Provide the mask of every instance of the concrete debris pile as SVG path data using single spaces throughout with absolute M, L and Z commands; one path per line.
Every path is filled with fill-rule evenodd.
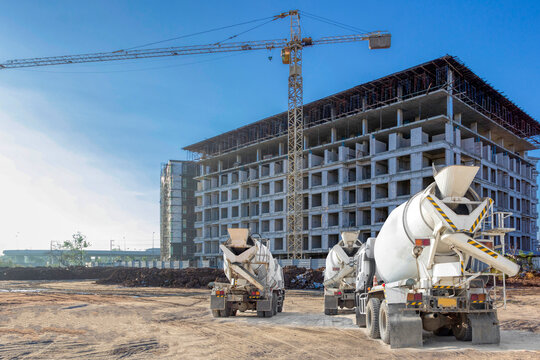
M 79 266 L 77 267 L 6 267 L 0 268 L 0 280 L 62 280 L 101 279 L 109 276 L 117 269 L 109 267 L 96 267 L 92 268 Z
M 507 286 L 512 287 L 540 287 L 540 271 L 526 271 L 528 272 L 523 272 L 516 276 L 512 277 L 506 279 Z
M 324 268 L 320 268 L 315 270 L 312 269 L 300 268 L 293 266 L 287 266 L 283 268 L 284 274 L 285 287 L 289 289 L 323 289 L 324 272 Z
M 140 268 L 119 268 L 113 272 L 106 278 L 97 281 L 98 284 L 119 284 L 130 287 L 163 287 L 186 288 L 206 288 L 210 282 L 228 282 L 222 269 L 202 268 L 172 269 Z

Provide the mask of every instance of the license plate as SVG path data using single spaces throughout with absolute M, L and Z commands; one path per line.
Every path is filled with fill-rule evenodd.
M 438 305 L 442 307 L 457 307 L 457 299 L 453 298 L 438 298 Z

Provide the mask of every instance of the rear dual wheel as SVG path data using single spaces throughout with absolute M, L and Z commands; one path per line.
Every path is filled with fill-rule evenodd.
M 470 321 L 467 314 L 460 314 L 460 316 L 457 323 L 452 326 L 452 331 L 456 339 L 462 341 L 472 341 L 472 329 Z
M 368 302 L 366 309 L 366 328 L 370 337 L 377 340 L 380 336 L 379 327 L 379 318 L 380 300 L 376 298 L 371 298 Z

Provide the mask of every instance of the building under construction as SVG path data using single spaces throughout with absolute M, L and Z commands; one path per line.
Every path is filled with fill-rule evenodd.
M 341 230 L 360 230 L 363 238 L 375 236 L 391 210 L 433 181 L 432 165 L 467 164 L 481 167 L 474 182 L 474 188 L 480 196 L 494 198 L 496 211 L 513 212 L 506 225 L 516 230 L 508 235 L 507 247 L 528 250 L 535 248 L 537 239 L 536 160 L 527 154 L 539 145 L 540 124 L 454 57 L 445 56 L 414 67 L 355 87 L 304 105 L 303 202 L 303 252 L 305 257 L 322 258 L 337 241 Z M 195 255 L 203 266 L 219 266 L 219 243 L 227 238 L 227 228 L 249 227 L 251 231 L 271 240 L 271 251 L 281 259 L 287 256 L 286 180 L 287 160 L 287 113 L 285 112 L 185 147 L 197 156 L 197 189 L 194 193 L 195 235 Z M 162 197 L 162 220 L 177 216 L 175 211 L 167 213 L 164 209 L 170 202 Z M 174 230 L 161 229 L 166 234 L 172 231 L 170 243 L 175 243 Z
M 187 261 L 194 260 L 195 245 L 193 241 L 196 234 L 194 226 L 195 218 L 195 201 L 194 194 L 196 187 L 196 182 L 194 179 L 197 167 L 193 162 L 185 161 L 170 160 L 167 164 L 162 164 L 161 171 L 160 212 L 160 238 L 161 260 L 174 260 Z

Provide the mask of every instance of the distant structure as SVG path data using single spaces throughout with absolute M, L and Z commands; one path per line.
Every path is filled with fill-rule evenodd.
M 159 249 L 152 248 L 141 251 L 133 250 L 124 251 L 122 250 L 84 250 L 84 262 L 93 262 L 97 264 L 106 264 L 108 265 L 117 263 L 121 261 L 145 260 L 149 261 L 158 260 L 160 256 Z M 4 250 L 3 254 L 6 260 L 11 260 L 15 265 L 28 266 L 47 266 L 62 265 L 61 259 L 64 254 L 69 252 L 69 250 L 48 249 L 46 250 Z
M 196 182 L 194 178 L 196 174 L 197 167 L 195 163 L 190 161 L 171 160 L 167 163 L 162 165 L 161 172 L 160 211 L 160 237 L 161 259 L 166 261 L 171 260 L 189 261 L 194 259 L 195 248 L 194 243 L 194 239 L 196 234 L 194 224 L 195 220 L 194 207 L 195 202 L 194 193 L 196 189 Z
M 340 230 L 359 230 L 363 239 L 376 235 L 391 210 L 433 181 L 432 165 L 467 164 L 481 167 L 472 186 L 480 196 L 494 198 L 496 210 L 513 212 L 506 225 L 516 229 L 509 236 L 507 246 L 516 249 L 531 250 L 536 248 L 537 220 L 536 159 L 528 156 L 528 152 L 539 146 L 540 124 L 454 57 L 445 56 L 304 105 L 303 236 L 303 252 L 307 257 L 323 259 L 330 248 L 338 242 Z M 183 175 L 174 167 L 195 164 L 170 161 L 162 170 L 162 255 L 181 243 L 178 230 L 183 221 L 189 229 L 187 215 L 194 213 L 194 240 L 199 266 L 220 266 L 219 243 L 227 238 L 227 228 L 249 227 L 251 231 L 271 240 L 270 245 L 272 253 L 282 259 L 287 257 L 286 230 L 287 113 L 284 112 L 200 142 L 184 147 L 197 156 L 197 185 L 193 206 L 181 201 L 180 193 L 189 186 L 177 181 Z M 186 234 L 185 241 L 191 244 L 192 238 Z

